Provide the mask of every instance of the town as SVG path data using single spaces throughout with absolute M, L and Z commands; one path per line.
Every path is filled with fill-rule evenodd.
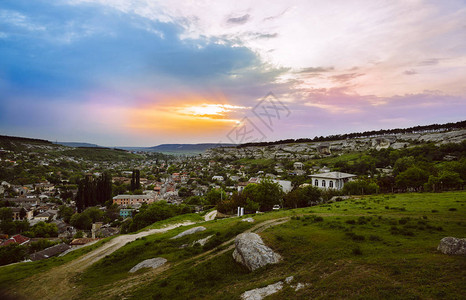
M 28 259 L 39 260 L 63 254 L 103 238 L 123 233 L 135 232 L 155 222 L 182 214 L 216 210 L 217 218 L 282 209 L 305 207 L 327 202 L 339 201 L 353 195 L 417 191 L 437 191 L 462 189 L 466 180 L 464 128 L 429 130 L 422 129 L 418 132 L 309 143 L 288 143 L 264 146 L 249 146 L 212 148 L 197 156 L 178 156 L 156 153 L 94 148 L 73 148 L 38 140 L 2 136 L 0 153 L 2 182 L 0 186 L 1 224 L 0 263 L 6 264 Z M 442 170 L 435 170 L 435 164 L 442 162 Z

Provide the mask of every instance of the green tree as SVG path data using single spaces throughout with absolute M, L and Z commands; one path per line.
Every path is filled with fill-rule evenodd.
M 60 207 L 59 205 L 58 216 L 59 218 L 63 219 L 64 222 L 69 223 L 70 223 L 71 218 L 74 213 L 74 209 L 65 205 L 61 205 Z
M 395 181 L 397 187 L 403 190 L 412 189 L 418 192 L 428 180 L 429 174 L 424 170 L 418 167 L 413 167 L 409 167 L 407 170 L 403 171 L 396 176 Z
M 279 184 L 267 179 L 263 179 L 259 184 L 250 184 L 246 186 L 242 192 L 245 198 L 248 198 L 254 202 L 259 203 L 261 211 L 270 211 L 275 204 L 281 204 L 283 193 Z
M 18 262 L 24 260 L 27 256 L 27 247 L 14 243 L 3 247 L 0 247 L 0 265 L 4 265 L 13 263 Z
M 12 221 L 13 217 L 13 213 L 11 209 L 11 208 L 6 207 L 2 207 L 1 209 L 0 207 L 0 221 Z
M 223 189 L 219 188 L 220 189 L 212 189 L 206 193 L 205 198 L 210 205 L 216 205 L 222 201 L 222 200 L 226 200 L 227 198 L 225 191 Z
M 73 226 L 78 229 L 85 230 L 90 230 L 92 227 L 92 220 L 90 216 L 86 214 L 82 213 L 76 213 L 71 217 L 70 224 Z
M 308 186 L 296 189 L 287 194 L 284 198 L 284 206 L 290 208 L 294 208 L 305 207 L 309 206 L 313 203 L 319 202 L 322 194 L 320 189 L 314 186 Z

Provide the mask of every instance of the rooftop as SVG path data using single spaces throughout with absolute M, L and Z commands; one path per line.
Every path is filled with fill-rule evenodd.
M 356 177 L 357 175 L 347 173 L 339 172 L 325 172 L 327 173 L 323 173 L 310 175 L 308 176 L 315 178 L 315 177 L 333 179 L 340 179 Z

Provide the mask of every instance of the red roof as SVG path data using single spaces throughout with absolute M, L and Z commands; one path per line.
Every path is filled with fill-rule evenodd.
M 0 246 L 6 246 L 13 243 L 23 244 L 30 241 L 30 238 L 23 236 L 19 234 L 11 237 L 10 239 L 6 240 L 0 244 Z
M 21 244 L 28 242 L 30 239 L 30 238 L 23 236 L 19 234 L 18 235 L 12 236 L 11 239 L 14 239 L 16 243 Z

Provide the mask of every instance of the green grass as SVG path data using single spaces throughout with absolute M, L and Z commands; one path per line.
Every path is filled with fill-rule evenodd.
M 162 276 L 155 278 L 152 282 L 126 294 L 131 299 L 237 299 L 246 290 L 264 286 L 293 275 L 296 282 L 309 283 L 308 287 L 297 292 L 289 287 L 270 297 L 270 299 L 313 298 L 325 299 L 329 298 L 380 299 L 436 298 L 457 299 L 463 297 L 466 290 L 463 283 L 466 273 L 466 258 L 457 256 L 449 256 L 438 253 L 436 248 L 441 238 L 448 236 L 466 237 L 466 193 L 462 191 L 437 194 L 407 194 L 371 196 L 309 208 L 275 212 L 254 216 L 257 221 L 287 216 L 291 216 L 290 222 L 270 228 L 261 234 L 265 242 L 284 257 L 283 262 L 250 273 L 233 261 L 231 251 L 194 267 L 187 263 L 173 267 Z M 453 206 L 457 211 L 449 211 Z
M 339 298 L 362 299 L 409 299 L 413 298 L 430 299 L 459 299 L 465 296 L 466 260 L 465 256 L 450 256 L 439 253 L 436 248 L 441 238 L 447 236 L 466 237 L 466 191 L 440 193 L 421 193 L 367 196 L 318 206 L 291 210 L 283 210 L 254 215 L 255 223 L 240 222 L 240 218 L 223 219 L 177 228 L 165 233 L 144 237 L 126 245 L 84 271 L 76 280 L 81 292 L 78 298 L 99 298 L 99 292 L 111 289 L 134 278 L 143 277 L 146 281 L 114 296 L 115 298 L 142 299 L 238 299 L 244 291 L 274 283 L 291 275 L 295 277 L 294 283 L 308 283 L 307 287 L 297 292 L 288 286 L 267 299 L 318 299 Z M 217 254 L 219 245 L 258 223 L 288 216 L 289 222 L 271 227 L 260 233 L 265 243 L 283 256 L 283 262 L 250 272 L 232 260 L 232 249 L 210 259 L 200 261 L 192 259 L 210 250 Z M 140 261 L 154 257 L 165 257 L 171 267 L 159 275 L 143 276 L 150 271 L 145 268 L 131 275 L 127 272 Z M 13 282 L 31 275 L 34 269 L 22 269 L 22 265 L 8 271 L 18 272 L 13 279 L 5 280 L 6 273 L 0 269 L 0 283 Z M 198 221 L 203 218 L 195 213 L 153 224 L 151 228 L 158 228 L 173 222 L 188 220 Z M 203 225 L 207 230 L 175 240 L 169 238 L 191 227 Z M 214 235 L 206 246 L 180 247 L 210 235 Z
M 99 247 L 114 237 L 114 236 L 102 240 L 92 245 L 78 249 L 69 253 L 62 257 L 55 257 L 48 259 L 32 262 L 19 263 L 0 267 L 0 290 L 6 289 L 12 284 L 41 272 L 47 271 L 52 268 L 73 260 Z

